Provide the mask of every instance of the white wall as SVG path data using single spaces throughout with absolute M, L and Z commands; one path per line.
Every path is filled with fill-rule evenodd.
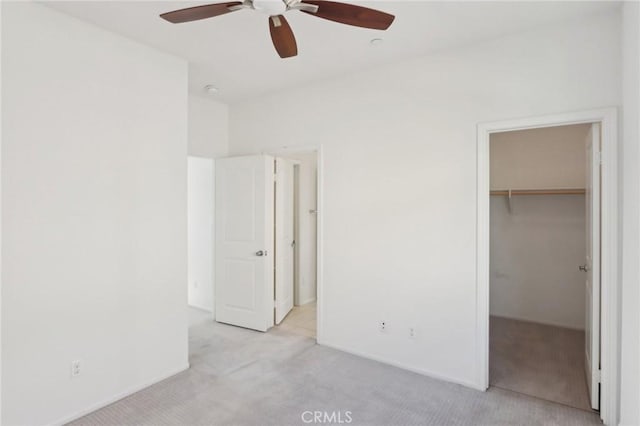
M 187 252 L 186 194 L 187 118 L 187 65 L 182 61 L 33 3 L 3 3 L 3 54 L 2 238 L 2 304 L 3 425 L 38 425 L 59 423 L 188 367 L 186 300 Z M 82 360 L 82 375 L 72 379 L 70 375 L 71 360 Z
M 212 312 L 214 308 L 213 261 L 214 187 L 213 183 L 214 169 L 214 160 L 209 158 L 189 157 L 188 162 L 188 280 L 189 287 L 188 292 L 188 302 L 191 306 Z
M 639 263 L 640 210 L 638 206 L 640 201 L 640 151 L 638 147 L 640 139 L 640 5 L 636 2 L 625 2 L 623 9 L 623 95 L 623 122 L 621 158 L 622 170 L 622 233 L 622 320 L 621 353 L 622 363 L 621 386 L 621 424 L 631 426 L 640 425 L 640 340 L 640 276 Z
M 584 274 L 577 267 L 585 262 L 585 197 L 580 195 L 518 196 L 512 198 L 512 212 L 508 210 L 506 197 L 491 197 L 490 306 L 491 315 L 530 321 L 584 330 L 585 301 Z
M 190 94 L 188 100 L 188 151 L 189 155 L 188 202 L 188 300 L 190 305 L 213 312 L 214 307 L 213 254 L 213 229 L 212 224 L 214 220 L 213 193 L 214 184 L 213 159 L 227 156 L 229 140 L 228 133 L 228 106 L 212 99 Z
M 191 156 L 211 158 L 223 157 L 228 154 L 228 145 L 229 141 L 228 128 L 229 110 L 227 105 L 213 100 L 190 94 L 188 102 L 188 117 L 189 133 L 188 152 Z
M 231 151 L 235 154 L 275 151 L 283 146 L 323 145 L 323 207 L 324 245 L 321 343 L 464 384 L 478 386 L 476 325 L 476 126 L 480 122 L 621 104 L 619 31 L 620 15 L 614 14 L 515 35 L 402 63 L 343 77 L 232 106 L 230 111 Z M 281 111 L 305 111 L 283 125 Z M 384 319 L 389 324 L 385 333 L 378 332 L 378 322 Z M 409 327 L 416 327 L 416 338 L 409 339 Z
M 491 189 L 548 189 L 585 188 L 585 176 L 586 154 L 585 143 L 591 124 L 580 124 L 578 125 L 562 126 L 496 133 L 491 135 L 490 148 L 490 162 L 491 166 L 490 179 Z

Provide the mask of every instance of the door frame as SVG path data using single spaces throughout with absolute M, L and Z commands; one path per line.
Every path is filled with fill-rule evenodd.
M 576 124 L 601 122 L 601 224 L 601 373 L 600 416 L 606 425 L 617 425 L 618 414 L 618 349 L 619 313 L 618 252 L 618 154 L 617 149 L 618 113 L 615 107 L 481 123 L 477 125 L 477 175 L 476 298 L 476 349 L 477 371 L 476 386 L 483 391 L 489 388 L 489 329 L 490 259 L 490 139 L 491 133 Z
M 323 158 L 323 144 L 316 145 L 286 146 L 262 152 L 262 154 L 273 156 L 286 156 L 288 154 L 316 152 L 317 174 L 316 203 L 316 304 L 317 308 L 316 315 L 316 342 L 319 344 L 324 344 L 324 299 L 323 272 L 324 212 L 324 197 L 323 193 L 324 181 Z

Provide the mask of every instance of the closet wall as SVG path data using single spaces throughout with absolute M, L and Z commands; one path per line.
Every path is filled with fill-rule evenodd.
M 550 324 L 579 329 L 584 328 L 585 295 L 584 290 L 584 275 L 577 267 L 585 262 L 585 195 L 529 195 L 512 197 L 510 203 L 507 196 L 491 196 L 491 315 Z M 585 142 L 590 125 L 576 125 L 500 133 L 491 136 L 491 190 L 584 188 L 585 174 Z

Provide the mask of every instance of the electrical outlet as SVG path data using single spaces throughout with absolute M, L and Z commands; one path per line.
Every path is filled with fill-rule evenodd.
M 379 323 L 379 328 L 380 332 L 385 332 L 386 330 L 387 325 L 386 321 L 382 320 Z
M 409 330 L 409 337 L 410 339 L 414 339 L 416 335 L 416 331 L 414 327 L 410 327 Z
M 71 377 L 76 377 L 80 375 L 81 373 L 81 361 L 79 360 L 73 360 L 71 364 Z

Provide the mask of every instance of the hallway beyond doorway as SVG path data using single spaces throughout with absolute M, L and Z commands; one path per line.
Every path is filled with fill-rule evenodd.
M 300 306 L 295 306 L 278 327 L 280 329 L 299 335 L 307 337 L 316 338 L 317 316 L 317 312 L 316 301 Z

